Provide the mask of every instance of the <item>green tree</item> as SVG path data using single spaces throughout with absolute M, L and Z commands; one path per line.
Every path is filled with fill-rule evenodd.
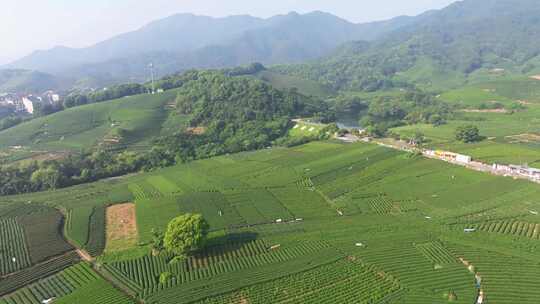
M 425 143 L 426 139 L 425 135 L 420 131 L 416 131 L 410 140 L 411 144 L 418 146 L 422 145 Z
M 32 173 L 31 178 L 31 182 L 37 186 L 38 188 L 43 190 L 48 189 L 55 189 L 60 185 L 61 173 L 57 170 L 53 168 L 49 167 L 47 168 L 42 168 Z
M 433 114 L 435 115 L 431 115 L 428 121 L 428 122 L 434 126 L 440 126 L 446 123 L 443 117 L 439 114 Z
M 153 254 L 156 255 L 160 252 L 165 249 L 164 244 L 164 234 L 159 230 L 152 229 L 151 234 L 152 232 L 152 243 L 151 245 Z
M 166 250 L 178 256 L 185 257 L 201 249 L 204 245 L 208 234 L 209 226 L 206 220 L 199 214 L 189 214 L 189 213 L 175 218 L 169 223 L 164 236 L 164 246 Z
M 467 143 L 477 142 L 481 140 L 482 138 L 479 131 L 478 127 L 473 125 L 465 125 L 457 128 L 455 134 L 456 139 L 462 142 Z

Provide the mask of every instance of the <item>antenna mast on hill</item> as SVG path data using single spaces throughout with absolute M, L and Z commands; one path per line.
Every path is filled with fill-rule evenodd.
M 154 73 L 154 67 L 153 63 L 150 63 L 149 65 L 151 72 L 152 89 L 152 90 L 151 94 L 155 94 L 155 90 Z

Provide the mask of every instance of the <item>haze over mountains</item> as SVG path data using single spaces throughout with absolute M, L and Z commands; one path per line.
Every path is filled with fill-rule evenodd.
M 4 67 L 35 70 L 77 79 L 91 78 L 106 81 L 144 80 L 148 78 L 148 63 L 153 62 L 159 75 L 163 75 L 191 68 L 208 68 L 234 66 L 257 61 L 267 64 L 286 63 L 297 63 L 325 55 L 344 42 L 356 40 L 373 40 L 384 34 L 409 23 L 415 19 L 408 17 L 401 17 L 388 21 L 360 24 L 355 24 L 323 12 L 316 12 L 303 15 L 293 13 L 277 16 L 267 19 L 262 19 L 249 16 L 234 16 L 222 18 L 216 18 L 186 14 L 178 14 L 149 24 L 136 31 L 120 35 L 87 48 L 77 49 L 59 47 L 49 50 L 35 52 Z
M 153 22 L 136 31 L 120 35 L 87 48 L 77 49 L 62 47 L 36 52 L 8 65 L 3 68 L 35 70 L 75 81 L 77 85 L 84 87 L 100 86 L 120 82 L 149 80 L 148 64 L 153 61 L 158 77 L 193 68 L 216 68 L 236 66 L 258 61 L 267 65 L 312 62 L 306 65 L 293 65 L 278 68 L 283 72 L 315 80 L 338 89 L 372 90 L 403 83 L 413 83 L 425 86 L 448 87 L 462 84 L 469 79 L 490 77 L 492 70 L 503 70 L 515 73 L 540 73 L 540 30 L 540 2 L 533 0 L 465 0 L 438 11 L 430 11 L 415 17 L 399 17 L 386 21 L 361 24 L 355 24 L 327 13 L 317 12 L 302 15 L 295 13 L 264 19 L 247 16 L 235 16 L 219 18 L 180 14 Z M 1 83 L 1 88 L 11 88 Z
M 429 12 L 414 18 L 414 22 L 392 31 L 371 43 L 357 42 L 348 44 L 342 47 L 331 56 L 313 64 L 283 67 L 282 71 L 319 81 L 336 89 L 363 90 L 370 91 L 396 85 L 403 82 L 433 88 L 447 88 L 461 85 L 467 81 L 484 80 L 502 73 L 511 74 L 523 74 L 540 73 L 540 13 L 540 2 L 532 0 L 467 0 L 461 2 L 457 2 L 442 10 Z

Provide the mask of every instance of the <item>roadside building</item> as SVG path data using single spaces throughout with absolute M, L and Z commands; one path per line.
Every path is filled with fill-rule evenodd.
M 507 167 L 511 168 L 510 169 L 512 174 L 516 174 L 530 179 L 536 180 L 540 180 L 540 169 L 532 168 L 531 168 L 527 166 L 515 165 L 511 165 Z
M 58 104 L 60 101 L 60 95 L 56 93 L 53 91 L 46 91 L 42 96 L 43 101 L 52 105 Z
M 446 151 L 436 150 L 438 151 L 434 151 L 434 156 L 441 159 L 453 162 L 457 162 L 467 164 L 471 162 L 472 161 L 472 157 L 467 155 L 464 155 Z
M 33 114 L 34 112 L 34 108 L 37 103 L 41 102 L 41 98 L 40 97 L 36 97 L 32 95 L 30 95 L 22 97 L 22 103 L 27 113 Z

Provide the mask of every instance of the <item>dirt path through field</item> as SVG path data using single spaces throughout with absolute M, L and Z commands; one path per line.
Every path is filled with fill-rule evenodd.
M 82 260 L 89 262 L 93 262 L 94 259 L 85 251 L 81 249 L 77 249 L 76 251 L 79 256 L 80 256 Z
M 105 251 L 108 252 L 122 250 L 135 246 L 137 243 L 137 235 L 136 214 L 135 205 L 132 203 L 125 203 L 108 207 L 106 211 L 106 232 L 107 238 Z

